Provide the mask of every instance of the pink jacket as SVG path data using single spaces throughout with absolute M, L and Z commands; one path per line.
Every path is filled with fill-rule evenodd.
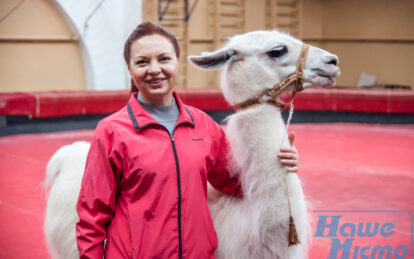
M 177 94 L 173 93 L 181 111 L 172 136 L 142 108 L 136 99 L 136 94 L 131 95 L 128 106 L 103 120 L 97 126 L 88 156 L 77 207 L 78 214 L 80 219 L 76 227 L 78 245 L 80 258 L 102 258 L 103 252 L 106 258 L 186 258 L 193 259 L 214 258 L 214 252 L 217 246 L 217 238 L 207 203 L 207 180 L 216 188 L 222 192 L 238 196 L 242 195 L 238 177 L 230 175 L 227 169 L 227 155 L 230 148 L 223 131 L 209 116 L 195 108 L 183 105 Z M 107 239 L 105 250 L 103 243 Z

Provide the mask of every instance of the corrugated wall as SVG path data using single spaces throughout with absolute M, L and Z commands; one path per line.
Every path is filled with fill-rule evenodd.
M 414 86 L 412 62 L 414 58 L 414 0 L 363 0 L 199 0 L 188 22 L 182 21 L 186 14 L 185 0 L 142 0 L 143 20 L 158 22 L 158 4 L 161 11 L 166 10 L 160 23 L 168 28 L 176 35 L 182 49 L 180 75 L 178 86 L 182 88 L 219 87 L 218 71 L 202 71 L 196 68 L 186 60 L 186 56 L 216 49 L 230 36 L 252 30 L 277 28 L 314 45 L 327 49 L 339 56 L 342 74 L 338 81 L 339 86 L 356 86 L 359 76 L 363 72 L 375 75 L 379 84 L 396 84 Z M 0 91 L 79 90 L 86 88 L 86 73 L 79 47 L 78 40 L 49 0 L 0 0 L 0 75 Z M 189 8 L 194 6 L 196 0 L 188 0 Z
M 333 1 L 321 0 L 303 1 L 303 13 L 301 23 L 302 39 L 307 42 L 321 47 L 335 53 L 339 56 L 339 63 L 342 74 L 338 79 L 338 85 L 345 86 L 356 86 L 361 73 L 365 72 L 376 76 L 378 84 L 396 84 L 414 87 L 413 67 L 412 63 L 414 59 L 414 0 L 400 0 L 396 1 L 386 0 L 337 0 Z
M 300 19 L 300 4 L 299 0 L 266 0 L 267 9 L 266 7 L 267 24 L 267 28 L 276 28 L 282 31 L 287 32 L 296 37 L 300 37 L 299 25 Z
M 6 0 L 0 0 L 0 92 L 58 90 L 83 90 L 87 87 L 83 63 L 77 39 L 54 6 L 48 0 L 32 0 L 28 1 Z

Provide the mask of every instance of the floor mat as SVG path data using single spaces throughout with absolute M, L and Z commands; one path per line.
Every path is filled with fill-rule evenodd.
M 313 223 L 311 232 L 313 239 L 309 255 L 310 259 L 331 258 L 369 258 L 381 254 L 393 254 L 394 258 L 412 258 L 414 197 L 414 126 L 347 124 L 293 124 L 290 129 L 296 133 L 295 143 L 300 155 L 300 168 L 299 175 L 310 206 L 310 215 Z M 49 258 L 42 229 L 46 204 L 42 186 L 46 164 L 54 152 L 60 147 L 78 140 L 90 140 L 93 133 L 92 129 L 66 132 L 8 136 L 0 138 L 0 232 L 0 258 Z

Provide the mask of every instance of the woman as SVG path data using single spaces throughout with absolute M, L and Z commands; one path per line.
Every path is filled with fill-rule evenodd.
M 227 171 L 227 157 L 229 146 L 223 131 L 209 116 L 197 109 L 183 104 L 173 89 L 178 76 L 179 60 L 179 46 L 174 36 L 161 26 L 146 22 L 136 28 L 125 43 L 124 56 L 131 78 L 131 97 L 126 107 L 101 121 L 97 126 L 88 156 L 77 207 L 80 220 L 77 224 L 77 240 L 80 258 L 102 258 L 103 252 L 107 258 L 212 258 L 218 242 L 207 204 L 207 180 L 217 189 L 224 193 L 241 197 L 242 193 L 237 175 L 233 175 Z M 297 171 L 298 159 L 296 150 L 292 147 L 280 153 L 281 162 L 289 166 L 289 171 Z

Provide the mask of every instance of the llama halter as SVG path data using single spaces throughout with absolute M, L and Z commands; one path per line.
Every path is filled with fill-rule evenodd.
M 234 105 L 234 109 L 237 111 L 248 108 L 252 106 L 259 105 L 265 103 L 271 104 L 277 107 L 282 108 L 287 108 L 288 104 L 282 101 L 277 96 L 284 90 L 292 83 L 296 81 L 295 89 L 292 93 L 291 99 L 293 99 L 296 93 L 303 90 L 303 70 L 309 48 L 309 44 L 303 44 L 302 48 L 295 73 L 287 77 L 278 84 L 273 88 L 264 92 L 260 97 L 253 98 L 238 104 Z M 292 103 L 291 101 L 289 105 Z

